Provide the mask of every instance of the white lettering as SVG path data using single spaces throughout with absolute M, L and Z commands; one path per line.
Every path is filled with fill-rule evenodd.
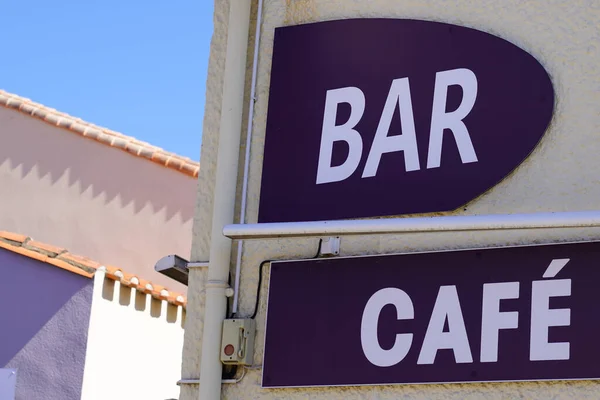
M 502 283 L 489 283 L 483 285 L 482 325 L 481 336 L 481 349 L 480 358 L 481 362 L 498 362 L 498 351 L 499 329 L 513 329 L 518 328 L 518 312 L 500 312 L 500 300 L 505 299 L 517 299 L 519 296 L 519 282 L 506 282 Z
M 443 135 L 445 129 L 450 129 L 454 136 L 462 162 L 467 163 L 477 162 L 478 160 L 466 126 L 462 120 L 467 116 L 474 106 L 477 94 L 478 85 L 476 75 L 470 70 L 463 68 L 439 72 L 436 75 L 428 154 L 427 169 L 440 167 Z M 448 87 L 453 85 L 461 86 L 463 94 L 462 100 L 458 108 L 452 112 L 446 113 Z
M 530 361 L 555 360 L 568 360 L 570 357 L 570 342 L 563 342 L 549 343 L 548 338 L 549 327 L 558 326 L 570 326 L 570 309 L 550 309 L 549 304 L 550 297 L 571 296 L 571 279 L 561 279 L 563 280 L 541 281 L 532 281 L 531 319 L 530 348 Z
M 543 280 L 533 281 L 531 293 L 530 361 L 570 360 L 570 342 L 549 342 L 549 328 L 571 326 L 571 308 L 550 308 L 550 298 L 571 296 L 572 279 L 554 279 L 571 260 L 565 259 L 553 259 L 543 274 Z M 429 320 L 416 365 L 434 364 L 439 350 L 452 350 L 456 363 L 473 363 L 473 358 L 456 285 L 440 286 Z M 393 346 L 386 350 L 380 345 L 378 328 L 382 310 L 389 305 L 395 307 L 397 320 L 413 320 L 415 311 L 412 301 L 406 292 L 397 288 L 390 287 L 379 290 L 371 296 L 364 308 L 361 324 L 361 342 L 363 353 L 372 364 L 379 367 L 389 367 L 397 364 L 406 358 L 411 348 L 414 337 L 413 333 L 396 333 Z M 499 338 L 501 330 L 519 329 L 519 311 L 500 311 L 502 300 L 520 299 L 520 282 L 483 283 L 482 302 L 480 363 L 496 363 L 499 358 Z M 505 353 L 511 346 L 506 346 Z
M 316 183 L 320 184 L 341 181 L 352 175 L 358 166 L 362 153 L 363 143 L 359 132 L 353 129 L 362 117 L 365 109 L 365 96 L 359 88 L 353 87 L 348 87 L 327 91 L 325 105 Z M 345 141 L 349 147 L 349 152 L 346 160 L 340 165 L 332 167 L 331 165 L 334 141 Z M 338 107 L 339 103 L 348 103 L 351 109 L 348 121 L 341 125 L 335 125 Z
M 395 288 L 386 288 L 378 291 L 369 299 L 364 309 L 361 326 L 361 342 L 363 351 L 367 359 L 374 365 L 381 367 L 388 367 L 396 364 L 404 359 L 411 347 L 413 335 L 408 333 L 402 334 L 396 334 L 395 342 L 391 349 L 382 349 L 379 343 L 377 330 L 380 313 L 386 305 L 391 305 L 395 306 L 398 320 L 414 319 L 414 310 L 412 302 L 409 296 L 402 290 Z
M 452 349 L 457 363 L 471 363 L 473 360 L 460 304 L 457 292 L 456 286 L 441 286 L 436 300 L 418 359 L 417 364 L 433 364 L 439 349 Z M 444 324 L 447 318 L 448 324 L 448 332 L 443 332 Z
M 362 176 L 363 178 L 375 176 L 377 172 L 381 158 L 384 153 L 403 151 L 406 172 L 420 169 L 419 159 L 413 113 L 409 82 L 408 78 L 402 78 L 393 81 L 381 116 Z M 397 103 L 399 107 L 402 135 L 387 136 L 389 132 Z

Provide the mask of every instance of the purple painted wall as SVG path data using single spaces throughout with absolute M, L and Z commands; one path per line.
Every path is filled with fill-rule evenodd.
M 93 280 L 86 278 L 47 264 L 0 248 L 0 324 L 3 342 L 0 348 L 0 367 L 17 368 L 17 399 L 30 400 L 79 399 L 81 394 L 88 330 L 92 299 Z

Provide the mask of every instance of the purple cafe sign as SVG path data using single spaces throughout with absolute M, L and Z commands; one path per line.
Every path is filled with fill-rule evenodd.
M 474 29 L 442 23 L 414 20 L 378 19 L 350 19 L 276 28 L 275 33 L 258 222 L 282 222 L 353 218 L 450 211 L 462 206 L 489 190 L 523 162 L 541 140 L 552 118 L 554 99 L 552 83 L 546 71 L 534 57 L 508 41 Z
M 600 321 L 598 317 L 600 308 L 600 242 L 438 252 L 430 253 L 274 262 L 271 268 L 262 383 L 264 387 L 340 386 L 389 384 L 503 381 L 600 379 Z

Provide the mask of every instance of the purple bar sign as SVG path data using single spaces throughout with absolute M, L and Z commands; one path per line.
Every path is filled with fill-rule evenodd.
M 275 28 L 258 222 L 287 222 L 355 218 L 450 211 L 463 206 L 493 187 L 524 161 L 541 140 L 552 118 L 555 99 L 550 76 L 535 57 L 506 40 L 475 29 L 432 21 L 392 19 L 349 19 Z

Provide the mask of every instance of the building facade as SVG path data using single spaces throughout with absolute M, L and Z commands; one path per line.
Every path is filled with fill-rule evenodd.
M 252 130 L 245 223 L 258 223 L 263 171 L 263 160 L 269 101 L 275 28 L 316 22 L 357 18 L 379 18 L 410 19 L 441 22 L 475 29 L 509 41 L 537 59 L 547 72 L 552 82 L 554 93 L 554 107 L 552 119 L 542 139 L 525 161 L 497 185 L 456 210 L 431 213 L 426 216 L 461 216 L 597 210 L 600 187 L 596 171 L 600 168 L 598 131 L 600 127 L 600 116 L 596 110 L 600 95 L 600 53 L 596 50 L 600 39 L 600 9 L 594 1 L 580 0 L 574 2 L 520 1 L 402 1 L 266 0 L 262 3 L 262 19 L 257 59 L 256 95 L 250 100 L 258 1 L 252 1 L 245 70 L 240 150 L 236 185 L 234 218 L 224 224 L 237 222 L 242 200 L 245 137 L 249 122 Z M 595 380 L 433 384 L 423 385 L 367 385 L 356 387 L 283 388 L 269 389 L 261 387 L 261 367 L 263 363 L 269 268 L 265 268 L 263 280 L 259 281 L 259 265 L 265 260 L 281 259 L 289 260 L 313 257 L 319 242 L 318 237 L 244 241 L 241 264 L 238 318 L 249 318 L 253 314 L 259 282 L 262 286 L 255 320 L 257 327 L 253 366 L 238 383 L 222 385 L 220 397 L 230 399 L 302 399 L 492 399 L 517 398 L 540 399 L 593 399 L 600 396 L 600 388 Z M 226 78 L 228 46 L 230 1 L 215 1 L 214 33 L 211 47 L 200 173 L 192 247 L 192 262 L 212 261 L 211 244 L 220 231 L 214 225 L 215 196 L 219 194 L 219 131 L 223 128 L 222 103 L 232 93 Z M 600 230 L 592 226 L 542 229 L 521 229 L 342 236 L 340 256 L 353 256 L 407 253 L 596 240 L 600 239 Z M 191 382 L 182 387 L 181 400 L 201 399 L 197 381 L 206 355 L 202 356 L 206 317 L 207 293 L 211 291 L 209 273 L 205 268 L 190 268 L 189 301 L 184 345 L 183 376 Z M 230 271 L 234 275 L 237 253 L 237 242 L 232 242 Z M 253 119 L 248 122 L 247 113 L 251 101 L 255 102 Z M 220 352 L 210 350 L 214 360 Z
M 186 287 L 154 271 L 154 264 L 166 254 L 179 254 L 187 258 L 189 254 L 195 194 L 199 164 L 128 136 L 100 127 L 16 95 L 0 91 L 0 133 L 3 143 L 0 153 L 0 182 L 3 188 L 3 207 L 0 213 L 0 229 L 29 235 L 37 240 L 50 243 L 107 263 L 121 266 L 178 291 L 185 291 Z
M 34 241 L 26 236 L 0 231 L 0 270 L 4 277 L 0 285 L 3 308 L 0 317 L 4 331 L 4 344 L 0 353 L 0 367 L 14 371 L 16 376 L 16 393 L 11 399 L 103 399 L 150 398 L 175 399 L 179 393 L 177 382 L 180 368 L 186 300 L 184 296 L 116 267 L 104 266 L 96 262 L 51 245 Z

